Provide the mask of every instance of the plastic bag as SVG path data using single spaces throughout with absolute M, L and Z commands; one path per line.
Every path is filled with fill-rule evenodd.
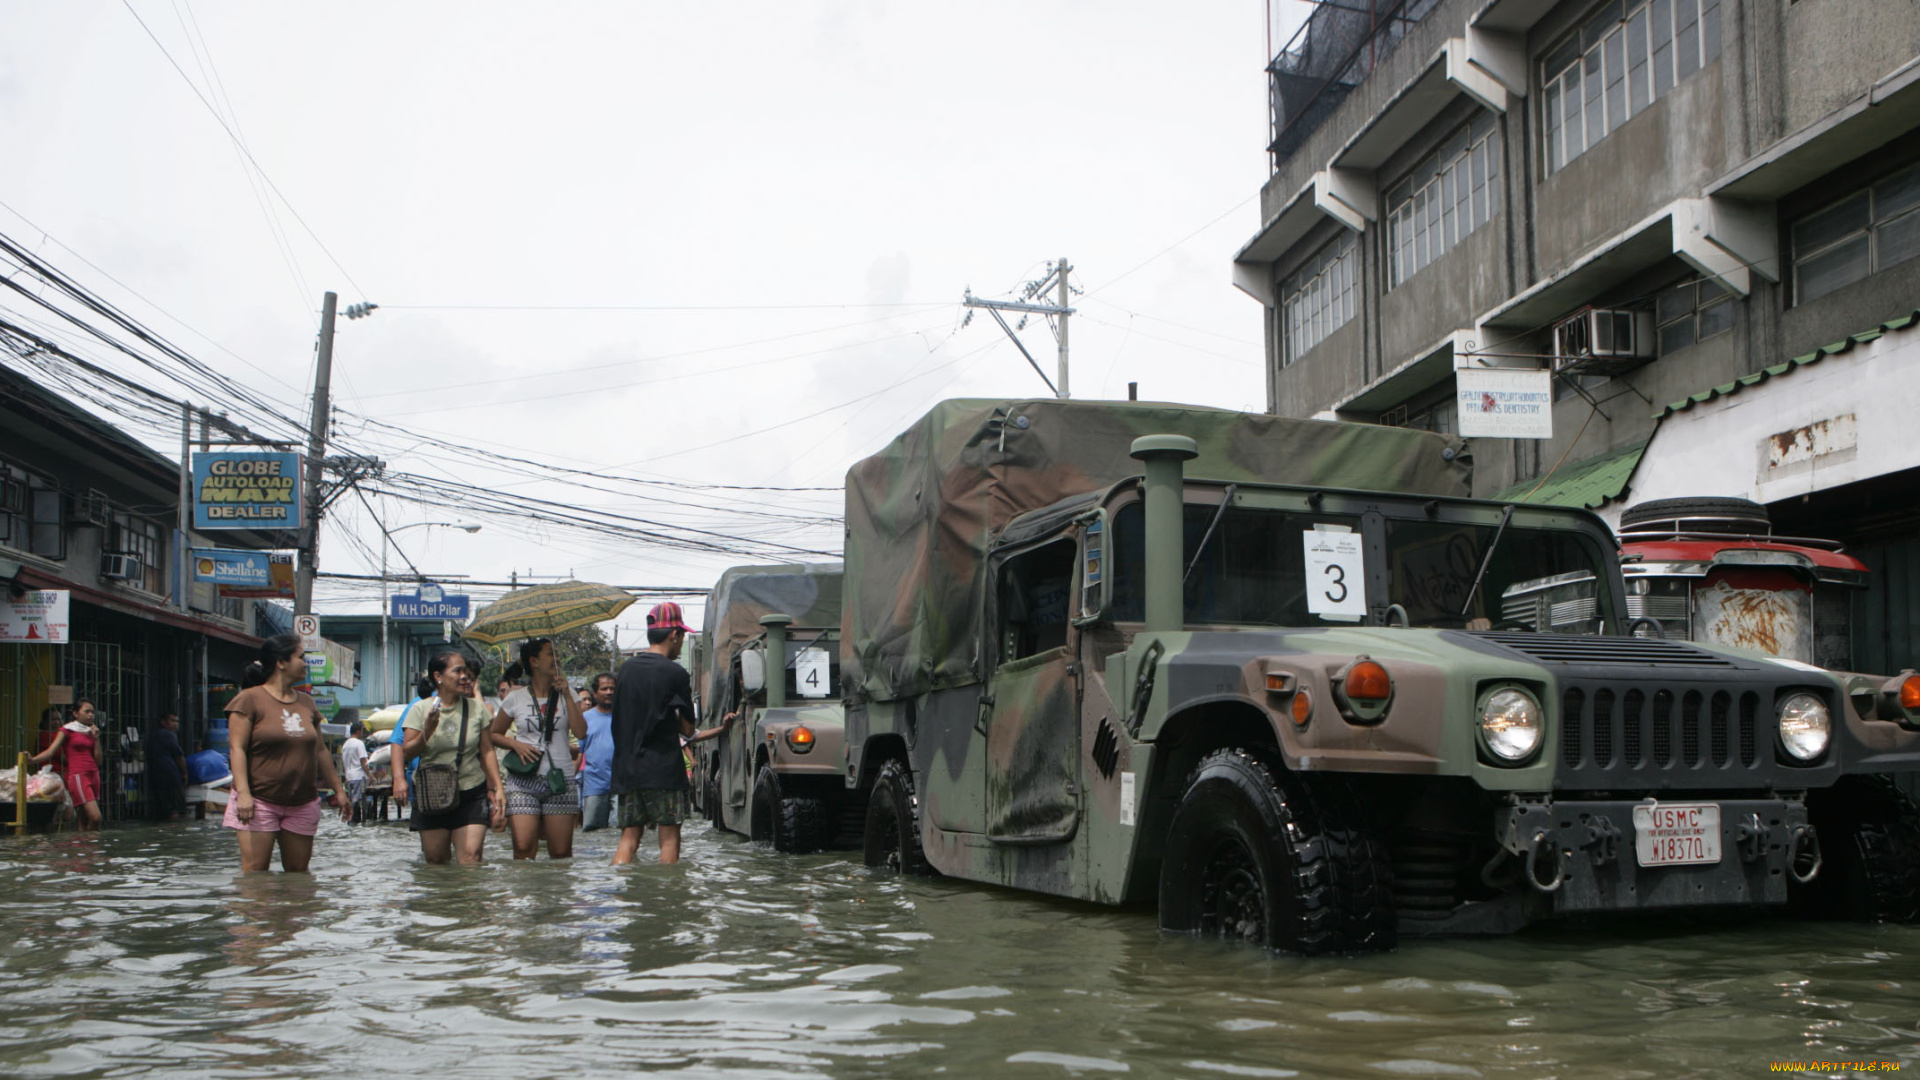
M 28 778 L 28 801 L 60 801 L 65 799 L 67 794 L 63 780 L 48 766 Z

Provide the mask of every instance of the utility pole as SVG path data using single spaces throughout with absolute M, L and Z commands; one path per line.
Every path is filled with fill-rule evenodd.
M 309 438 L 304 500 L 305 510 L 295 588 L 295 614 L 311 614 L 320 532 L 322 472 L 330 410 L 330 375 L 336 314 L 337 295 L 330 291 L 324 294 L 322 317 L 317 351 L 316 372 Z
M 1071 288 L 1068 277 L 1073 268 L 1064 256 L 1048 267 L 1048 275 L 1039 280 L 1028 282 L 1021 289 L 1022 301 L 1002 301 L 979 299 L 966 290 L 963 302 L 968 309 L 986 309 L 1034 369 L 1061 400 L 1069 397 L 1069 350 L 1068 319 L 1075 311 L 1070 305 Z M 1042 314 L 1052 322 L 1058 347 L 1057 380 L 1049 378 L 1017 335 L 1017 330 L 1025 328 L 1027 315 Z M 1022 317 L 1017 327 L 1010 327 L 1001 315 L 1000 311 L 1018 311 Z M 1049 287 L 1056 287 L 1056 304 L 1044 303 L 1044 294 Z
M 181 404 L 182 416 L 182 434 L 178 481 L 179 485 L 179 506 L 177 516 L 176 556 L 174 563 L 176 582 L 177 609 L 184 613 L 190 609 L 188 568 L 190 564 L 188 549 L 191 523 L 191 505 L 192 499 L 190 475 L 191 438 L 193 409 L 189 402 L 183 400 Z

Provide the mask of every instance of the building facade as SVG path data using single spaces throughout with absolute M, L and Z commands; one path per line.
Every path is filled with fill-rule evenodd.
M 1266 306 L 1268 405 L 1275 413 L 1460 431 L 1464 370 L 1495 368 L 1550 372 L 1551 438 L 1472 438 L 1476 495 L 1585 505 L 1612 515 L 1629 502 L 1674 495 L 1739 495 L 1769 504 L 1779 528 L 1843 539 L 1881 560 L 1861 609 L 1880 611 L 1867 656 L 1894 670 L 1920 657 L 1913 621 L 1920 590 L 1902 570 L 1920 563 L 1920 459 L 1843 398 L 1912 400 L 1920 369 L 1903 360 L 1906 323 L 1920 303 L 1920 6 L 1883 0 L 1345 0 L 1320 5 L 1270 64 L 1273 174 L 1261 193 L 1262 227 L 1236 256 L 1235 283 Z M 1696 469 L 1705 441 L 1678 432 L 1714 413 L 1713 471 Z
M 0 369 L 0 587 L 69 592 L 70 640 L 59 644 L 0 643 L 0 752 L 10 764 L 17 749 L 36 751 L 64 701 L 79 696 L 93 701 L 105 735 L 109 816 L 138 811 L 143 757 L 138 746 L 165 712 L 178 712 L 189 751 L 201 740 L 260 645 L 262 606 L 257 601 L 223 598 L 214 586 L 183 581 L 182 546 L 260 549 L 275 546 L 280 537 L 247 531 L 182 537 L 177 528 L 181 485 L 178 464 L 23 375 Z

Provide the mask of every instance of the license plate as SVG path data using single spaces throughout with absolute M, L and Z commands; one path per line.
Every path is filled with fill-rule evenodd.
M 1644 803 L 1635 805 L 1632 810 L 1638 864 L 1643 867 L 1700 864 L 1716 864 L 1721 861 L 1721 808 L 1715 803 Z

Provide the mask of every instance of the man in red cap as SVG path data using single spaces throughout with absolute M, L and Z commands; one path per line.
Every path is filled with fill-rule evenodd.
M 695 742 L 722 735 L 736 717 L 729 713 L 718 727 L 698 731 L 695 725 L 691 681 L 687 671 L 677 663 L 688 633 L 679 604 L 666 602 L 656 605 L 647 615 L 649 648 L 623 664 L 616 675 L 611 724 L 614 751 L 610 791 L 618 796 L 617 823 L 621 830 L 614 865 L 632 863 L 648 825 L 657 828 L 663 864 L 678 862 L 681 823 L 691 815 L 690 794 L 680 742 L 683 735 Z

